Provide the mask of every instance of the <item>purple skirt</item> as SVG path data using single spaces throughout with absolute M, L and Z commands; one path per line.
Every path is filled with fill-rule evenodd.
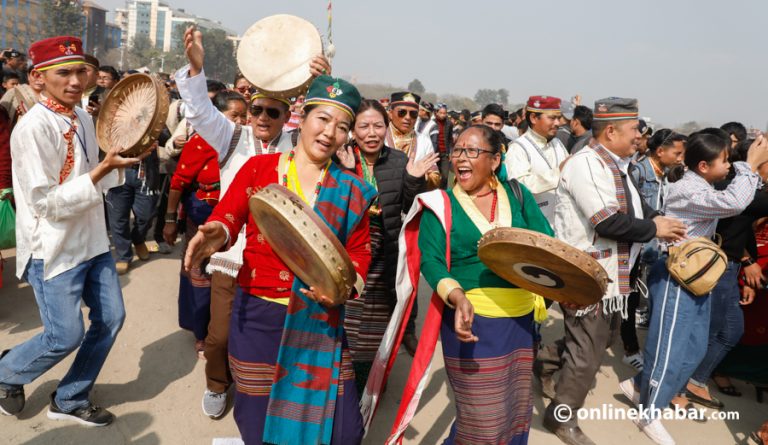
M 245 445 L 261 445 L 270 393 L 287 310 L 287 306 L 265 300 L 245 293 L 238 286 L 233 303 L 228 346 L 230 366 L 236 390 L 234 401 L 234 417 Z M 349 352 L 344 339 L 340 378 L 339 393 L 334 414 L 334 423 L 331 443 L 335 445 L 359 444 L 363 436 L 363 425 Z

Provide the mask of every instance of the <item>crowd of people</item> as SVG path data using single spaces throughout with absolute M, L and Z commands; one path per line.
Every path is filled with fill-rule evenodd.
M 381 355 L 383 340 L 415 357 L 402 403 L 389 440 L 398 441 L 413 415 L 439 337 L 456 416 L 445 444 L 527 444 L 537 386 L 550 402 L 543 415 L 544 426 L 566 444 L 592 444 L 575 417 L 564 420 L 554 413 L 557 406 L 583 407 L 608 348 L 620 336 L 626 363 L 637 375 L 616 385 L 631 404 L 648 410 L 635 424 L 656 444 L 675 444 L 662 422 L 664 409 L 725 408 L 708 385 L 731 397 L 742 396 L 730 380 L 739 378 L 756 386 L 759 403 L 768 385 L 765 268 L 768 258 L 768 138 L 735 122 L 685 135 L 668 128 L 653 128 L 641 119 L 638 99 L 607 97 L 587 107 L 577 95 L 567 102 L 552 96 L 532 95 L 518 111 L 493 103 L 474 113 L 428 102 L 412 91 L 395 92 L 389 98 L 363 98 L 353 84 L 333 76 L 329 61 L 320 54 L 311 61 L 308 74 L 314 78 L 306 93 L 290 99 L 254 88 L 242 74 L 229 84 L 205 77 L 203 37 L 191 27 L 183 37 L 188 64 L 164 79 L 171 101 L 165 128 L 150 150 L 137 157 L 121 157 L 119 147 L 98 147 L 94 127 L 108 93 L 125 74 L 84 53 L 79 38 L 62 36 L 33 43 L 28 52 L 5 50 L 0 107 L 0 189 L 16 210 L 16 275 L 33 287 L 44 331 L 0 354 L 0 414 L 17 415 L 25 406 L 24 387 L 77 350 L 70 369 L 50 397 L 49 418 L 105 427 L 115 416 L 90 400 L 90 393 L 126 316 L 118 276 L 130 272 L 131 262 L 169 253 L 180 240 L 184 245 L 178 284 L 178 325 L 194 334 L 196 354 L 205 361 L 205 382 L 201 382 L 203 415 L 219 419 L 233 403 L 235 420 L 245 444 L 360 444 L 369 421 L 360 410 L 361 399 L 380 396 L 386 384 L 371 383 L 395 362 Z M 504 280 L 479 260 L 478 240 L 496 227 L 522 228 L 556 238 L 593 257 L 611 279 L 601 300 L 589 306 L 561 300 L 564 334 L 545 345 L 539 331 L 553 302 Z M 285 187 L 316 212 L 351 258 L 358 281 L 340 303 L 321 293 L 291 270 L 266 240 L 249 209 L 250 196 L 273 183 Z M 669 272 L 670 252 L 693 239 L 718 239 L 726 269 L 711 292 L 699 295 Z M 428 309 L 416 305 L 419 276 L 435 291 Z M 89 327 L 82 322 L 81 302 L 89 308 Z M 415 328 L 418 316 L 425 319 L 421 332 Z M 638 329 L 648 330 L 641 342 Z

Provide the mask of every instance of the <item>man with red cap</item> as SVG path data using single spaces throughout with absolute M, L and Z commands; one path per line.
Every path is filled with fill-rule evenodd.
M 559 167 L 568 155 L 567 151 L 561 142 L 555 137 L 559 127 L 561 112 L 561 100 L 555 97 L 547 96 L 530 96 L 526 106 L 526 117 L 529 127 L 527 132 L 510 144 L 506 156 L 505 163 L 509 178 L 515 178 L 527 187 L 533 194 L 542 211 L 551 224 L 553 220 L 555 199 L 555 193 L 559 179 Z
M 39 103 L 33 106 L 15 128 L 11 138 L 13 185 L 17 210 L 16 229 L 16 268 L 18 278 L 24 278 L 32 287 L 40 310 L 43 332 L 0 355 L 0 414 L 16 415 L 23 409 L 25 402 L 23 385 L 30 383 L 77 349 L 77 354 L 72 365 L 51 396 L 48 417 L 57 420 L 72 420 L 88 426 L 103 426 L 112 422 L 114 415 L 90 402 L 89 394 L 123 323 L 125 312 L 121 290 L 107 235 L 103 207 L 103 193 L 123 181 L 122 169 L 140 162 L 140 158 L 122 158 L 119 147 L 102 147 L 108 150 L 101 163 L 92 118 L 78 107 L 86 84 L 86 71 L 81 40 L 75 37 L 55 37 L 32 43 L 29 52 L 34 65 L 29 77 L 45 84 L 45 95 Z M 81 312 L 82 302 L 89 308 L 90 328 L 85 332 Z

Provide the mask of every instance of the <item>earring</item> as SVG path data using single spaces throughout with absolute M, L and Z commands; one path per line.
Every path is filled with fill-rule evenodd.
M 489 183 L 489 187 L 490 185 L 491 190 L 496 190 L 498 186 L 498 180 L 495 174 L 492 174 Z

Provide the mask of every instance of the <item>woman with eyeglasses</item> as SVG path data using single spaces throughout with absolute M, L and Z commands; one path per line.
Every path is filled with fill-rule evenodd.
M 344 308 L 316 292 L 313 283 L 303 283 L 272 249 L 254 221 L 249 209 L 249 200 L 252 194 L 271 184 L 278 184 L 290 190 L 314 210 L 347 251 L 358 276 L 355 288 L 341 299 L 355 299 L 362 291 L 370 260 L 370 246 L 368 210 L 376 192 L 360 178 L 339 168 L 330 159 L 346 141 L 361 100 L 356 88 L 344 80 L 320 74 L 330 67 L 313 60 L 310 71 L 317 76 L 308 89 L 297 145 L 289 152 L 253 156 L 240 168 L 214 211 L 189 244 L 184 261 L 186 270 L 199 266 L 202 260 L 244 236 L 245 243 L 232 310 L 228 344 L 231 369 L 235 383 L 234 417 L 245 444 L 290 443 L 359 444 L 364 434 L 352 367 L 343 329 Z M 190 65 L 178 71 L 176 77 L 185 100 L 184 84 L 202 76 L 203 57 L 202 35 L 191 27 L 185 34 L 185 46 Z M 257 103 L 257 122 L 269 118 L 270 106 Z
M 485 232 L 497 227 L 517 227 L 552 235 L 553 231 L 529 191 L 519 184 L 520 200 L 510 184 L 498 181 L 503 140 L 499 133 L 483 125 L 469 126 L 459 136 L 451 154 L 456 183 L 448 192 L 437 190 L 418 196 L 405 221 L 400 241 L 407 249 L 399 253 L 398 276 L 418 277 L 420 272 L 435 291 L 421 336 L 421 341 L 408 382 L 422 385 L 427 377 L 426 368 L 436 345 L 423 343 L 426 338 L 436 339 L 439 330 L 447 375 L 455 396 L 456 419 L 444 444 L 465 443 L 527 444 L 533 405 L 531 383 L 533 352 L 533 320 L 542 321 L 547 315 L 542 298 L 512 285 L 495 274 L 479 260 L 477 250 L 478 242 Z M 417 408 L 411 391 L 404 393 L 401 414 Z M 403 431 L 408 422 L 399 417 L 395 424 L 396 431 Z M 398 292 L 408 291 L 408 285 L 398 282 Z M 418 283 L 413 282 L 411 298 L 418 292 Z
M 352 145 L 338 151 L 337 156 L 344 167 L 355 172 L 378 191 L 379 195 L 369 209 L 371 246 L 371 263 L 364 292 L 359 298 L 348 302 L 346 308 L 345 327 L 352 357 L 358 390 L 362 394 L 371 367 L 396 303 L 395 288 L 395 277 L 398 247 L 397 240 L 402 224 L 402 214 L 407 213 L 416 195 L 426 190 L 425 174 L 437 161 L 438 155 L 434 153 L 417 161 L 410 159 L 403 153 L 385 145 L 384 141 L 389 121 L 385 108 L 377 100 L 363 100 L 357 112 L 353 131 L 354 141 Z

